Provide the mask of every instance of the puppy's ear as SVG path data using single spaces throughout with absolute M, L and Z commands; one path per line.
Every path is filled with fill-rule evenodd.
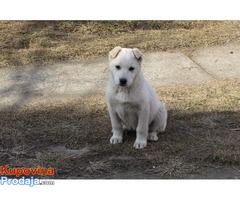
M 133 48 L 135 49 L 132 49 L 132 51 L 137 60 L 140 62 L 142 61 L 142 55 L 141 51 L 137 48 Z
M 109 59 L 110 61 L 116 57 L 117 57 L 117 56 L 121 50 L 122 48 L 119 46 L 117 46 L 109 52 Z

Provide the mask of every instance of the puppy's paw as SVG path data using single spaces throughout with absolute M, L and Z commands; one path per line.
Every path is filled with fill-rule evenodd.
M 156 132 L 152 132 L 148 134 L 147 139 L 150 141 L 157 141 L 158 139 L 157 133 Z
M 134 147 L 137 149 L 142 149 L 147 146 L 147 140 L 145 139 L 136 139 L 135 144 L 134 142 Z
M 123 131 L 126 131 L 127 129 L 127 128 L 123 123 L 122 128 L 123 126 Z
M 110 141 L 111 144 L 115 144 L 122 143 L 123 138 L 124 137 L 120 136 L 113 135 L 110 140 Z

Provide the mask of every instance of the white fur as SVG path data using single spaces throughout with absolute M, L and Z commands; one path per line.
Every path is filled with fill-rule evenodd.
M 108 108 L 111 120 L 113 134 L 110 140 L 110 144 L 122 143 L 123 137 L 123 128 L 136 130 L 136 140 L 134 144 L 134 148 L 140 149 L 146 147 L 147 143 L 147 140 L 158 141 L 157 132 L 165 130 L 167 122 L 167 111 L 164 105 L 158 98 L 155 92 L 145 79 L 141 71 L 142 53 L 137 49 L 132 49 L 116 47 L 109 53 L 110 69 L 109 79 L 107 85 L 107 91 L 106 96 Z M 127 83 L 123 86 L 120 82 L 120 79 L 125 79 Z M 134 70 L 130 71 L 130 67 L 134 68 Z M 119 66 L 120 70 L 115 67 Z

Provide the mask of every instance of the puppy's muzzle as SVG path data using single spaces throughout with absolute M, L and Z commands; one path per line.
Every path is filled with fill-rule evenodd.
M 120 79 L 119 80 L 120 86 L 126 86 L 127 82 L 127 79 L 123 78 L 122 78 Z

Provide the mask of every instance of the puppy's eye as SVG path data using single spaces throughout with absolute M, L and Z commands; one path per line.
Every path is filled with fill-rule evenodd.
M 122 68 L 118 65 L 116 66 L 115 66 L 117 70 L 120 70 Z
M 129 70 L 129 71 L 133 71 L 135 68 L 134 67 L 130 67 Z

